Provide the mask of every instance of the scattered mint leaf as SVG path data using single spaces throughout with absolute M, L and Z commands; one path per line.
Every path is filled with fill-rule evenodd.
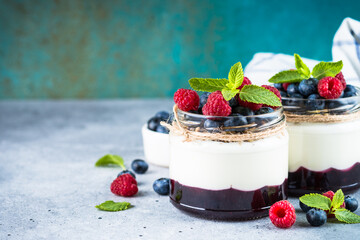
M 345 198 L 344 194 L 340 188 L 335 194 L 333 197 L 331 205 L 332 208 L 335 209 L 339 208 L 344 202 L 344 198 Z
M 341 61 L 337 61 L 339 62 L 321 62 L 316 65 L 313 69 L 311 73 L 311 74 L 314 78 L 321 79 L 325 77 L 329 76 L 333 77 L 340 72 L 343 66 L 343 62 Z
M 360 216 L 346 209 L 342 208 L 337 208 L 334 213 L 336 218 L 340 221 L 343 222 L 351 224 L 358 223 L 360 223 Z
M 132 205 L 128 202 L 115 202 L 111 200 L 109 201 L 104 201 L 106 202 L 99 204 L 101 205 L 94 206 L 97 208 L 104 211 L 112 211 L 112 212 L 125 210 L 129 208 Z
M 261 87 L 254 85 L 245 85 L 241 90 L 239 94 L 240 99 L 244 101 L 260 104 L 264 104 L 272 106 L 281 106 L 281 102 L 277 96 L 272 92 L 262 87 Z
M 242 66 L 240 62 L 234 64 L 231 68 L 228 75 L 229 82 L 231 86 L 230 87 L 230 88 L 235 89 L 239 87 L 242 83 L 244 78 Z
M 107 154 L 98 160 L 95 164 L 95 166 L 99 167 L 103 166 L 116 165 L 120 166 L 124 171 L 126 169 L 123 158 L 117 155 L 115 155 Z
M 191 78 L 189 81 L 190 86 L 195 90 L 198 91 L 212 92 L 220 90 L 218 91 L 221 91 L 227 85 L 228 81 L 227 79 L 222 79 L 202 78 Z
M 330 210 L 331 204 L 331 200 L 328 198 L 320 194 L 312 193 L 308 194 L 307 194 L 299 198 L 300 201 L 306 205 L 310 207 L 316 208 L 324 210 Z
M 295 60 L 295 65 L 298 71 L 302 76 L 303 78 L 308 79 L 310 76 L 310 70 L 302 60 L 300 56 L 298 54 L 294 54 Z
M 295 83 L 300 82 L 304 79 L 302 75 L 296 70 L 284 70 L 286 71 L 279 72 L 269 79 L 269 82 L 274 83 Z
M 224 88 L 226 89 L 222 89 L 222 91 L 221 91 L 223 96 L 226 101 L 228 101 L 232 98 L 236 96 L 237 93 L 239 93 L 239 89 L 232 89 Z

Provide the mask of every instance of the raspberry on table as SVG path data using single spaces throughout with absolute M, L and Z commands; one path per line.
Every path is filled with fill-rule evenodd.
M 128 197 L 135 195 L 138 191 L 137 182 L 129 173 L 121 175 L 115 179 L 112 183 L 110 187 L 112 193 L 116 194 L 121 196 Z
M 216 92 L 211 93 L 208 98 L 207 103 L 203 106 L 202 111 L 204 115 L 215 116 L 229 116 L 231 113 L 232 109 L 229 104 L 224 98 L 221 92 L 220 91 L 216 91 Z
M 343 72 L 339 72 L 335 77 L 335 78 L 339 79 L 342 84 L 344 90 L 346 87 L 346 81 L 342 73 Z
M 241 90 L 245 85 L 251 85 L 252 84 L 251 80 L 246 77 L 244 77 L 243 80 L 242 84 L 241 84 L 237 89 Z
M 262 87 L 274 93 L 279 99 L 281 101 L 282 99 L 280 91 L 276 88 L 268 85 L 263 85 L 260 87 Z M 263 105 L 263 107 L 269 107 L 273 109 L 279 108 L 275 106 Z
M 271 221 L 276 227 L 283 228 L 289 228 L 295 223 L 296 219 L 295 209 L 293 205 L 289 202 L 286 200 L 281 200 L 283 201 L 279 201 L 272 205 L 269 211 L 269 216 Z
M 174 97 L 174 101 L 180 110 L 187 112 L 192 110 L 197 111 L 200 103 L 200 99 L 197 93 L 197 92 L 194 91 L 189 89 L 179 89 L 175 92 Z
M 318 85 L 318 89 L 319 95 L 327 99 L 336 99 L 340 97 L 343 91 L 343 86 L 340 80 L 336 78 L 332 77 L 327 77 L 320 79 Z

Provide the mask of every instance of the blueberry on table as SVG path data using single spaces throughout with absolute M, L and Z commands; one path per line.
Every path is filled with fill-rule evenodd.
M 314 94 L 318 92 L 317 88 L 318 82 L 318 80 L 314 78 L 308 78 L 310 79 L 306 79 L 302 80 L 298 86 L 298 89 L 300 93 L 301 94 L 305 97 L 310 96 L 308 95 Z M 289 92 L 289 87 L 288 90 Z
M 168 134 L 169 132 L 169 130 L 165 127 L 161 125 L 158 125 L 157 129 L 156 127 L 156 132 Z
M 347 209 L 352 212 L 354 212 L 358 207 L 358 201 L 354 198 L 350 196 L 346 196 L 345 199 L 345 203 L 346 209 Z
M 290 97 L 293 97 L 294 94 L 298 94 L 300 93 L 299 90 L 298 84 L 293 83 L 291 84 L 287 87 L 287 92 Z
M 160 111 L 156 113 L 155 116 L 156 117 L 162 120 L 162 121 L 166 121 L 169 117 L 170 114 L 168 112 L 164 111 Z
M 310 209 L 306 214 L 307 221 L 313 226 L 320 226 L 327 222 L 327 215 L 325 211 L 323 210 L 312 208 L 314 209 Z
M 276 83 L 275 82 L 274 87 L 278 89 L 279 91 L 284 90 L 282 84 L 283 83 Z
M 319 94 L 313 94 L 309 95 L 307 99 L 308 99 L 305 104 L 307 109 L 312 110 L 321 110 L 325 108 L 325 102 L 321 97 Z
M 129 174 L 135 178 L 136 180 L 136 175 L 132 172 L 128 170 L 124 170 L 120 172 L 117 176 L 118 177 L 124 174 Z
M 149 130 L 156 131 L 156 129 L 159 125 L 161 121 L 161 119 L 157 117 L 153 117 L 149 119 L 147 123 L 147 126 Z
M 310 210 L 312 209 L 312 208 L 303 203 L 299 200 L 299 204 L 301 209 L 306 213 Z
M 155 192 L 161 195 L 169 195 L 170 191 L 170 179 L 168 178 L 160 178 L 156 180 L 155 180 L 153 184 L 153 188 Z
M 135 173 L 141 174 L 145 173 L 148 169 L 148 165 L 144 160 L 138 159 L 136 159 L 132 162 L 131 167 Z

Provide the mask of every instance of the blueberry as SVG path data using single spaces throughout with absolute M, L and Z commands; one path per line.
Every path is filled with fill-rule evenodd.
M 208 97 L 211 93 L 209 92 L 204 92 L 200 97 L 200 104 L 199 108 L 201 108 L 206 104 Z
M 166 123 L 171 124 L 173 122 L 174 118 L 174 113 L 172 113 L 168 116 L 170 117 L 166 120 Z
M 238 102 L 236 98 L 234 97 L 229 100 L 231 101 L 228 101 L 230 106 L 230 107 L 234 108 L 234 107 L 238 106 Z
M 169 117 L 170 114 L 168 112 L 164 111 L 159 111 L 161 112 L 157 112 L 155 115 L 155 117 L 156 117 L 162 120 L 162 121 L 166 121 Z
M 307 221 L 313 226 L 320 226 L 327 222 L 327 215 L 325 211 L 323 210 L 312 208 L 314 209 L 310 209 L 306 214 Z
M 299 204 L 301 209 L 306 213 L 310 210 L 312 209 L 312 208 L 306 205 L 299 200 Z
M 310 79 L 305 79 L 301 81 L 298 87 L 299 93 L 306 97 L 312 94 L 314 94 L 318 92 L 317 88 L 318 82 L 318 80 L 314 78 L 308 78 Z
M 220 126 L 220 123 L 219 122 L 208 119 L 204 122 L 204 128 L 209 131 L 212 132 L 210 131 L 218 130 Z
M 357 90 L 356 89 L 353 85 L 347 84 L 345 89 L 344 90 L 345 93 L 347 93 L 351 92 L 355 94 L 356 95 Z
M 248 124 L 246 117 L 243 116 L 239 114 L 238 114 L 229 119 L 224 122 L 224 127 L 230 127 L 246 125 Z M 241 128 L 234 128 L 230 129 L 231 128 L 224 130 L 226 131 L 241 131 L 245 129 Z
M 169 130 L 165 127 L 161 125 L 158 125 L 156 129 L 156 132 L 168 134 L 169 132 Z
M 291 99 L 292 98 L 302 99 L 304 97 L 299 93 L 293 93 L 295 94 L 291 95 Z
M 310 110 L 321 110 L 325 108 L 325 102 L 321 97 L 319 94 L 313 94 L 309 95 L 307 99 L 308 99 L 305 104 L 306 108 Z
M 155 192 L 161 195 L 169 195 L 170 191 L 170 179 L 168 178 L 160 178 L 156 180 L 155 180 L 153 184 L 153 188 Z
M 288 97 L 288 95 L 286 91 L 280 90 L 280 93 L 281 97 Z
M 136 175 L 131 171 L 127 170 L 124 170 L 120 172 L 117 176 L 118 177 L 124 174 L 129 174 L 132 175 L 136 180 Z
M 293 97 L 294 94 L 298 94 L 299 93 L 299 89 L 298 84 L 293 83 L 289 85 L 287 89 L 287 92 L 290 97 Z
M 344 98 L 356 96 L 356 92 L 352 92 L 351 91 L 347 92 L 344 92 L 343 96 L 342 97 Z
M 345 202 L 346 208 L 347 209 L 352 212 L 354 212 L 358 207 L 358 201 L 354 198 L 350 196 L 346 196 L 345 198 Z
M 328 109 L 334 109 L 339 108 L 344 105 L 347 105 L 347 102 L 342 99 L 332 99 L 332 100 L 327 102 L 326 107 Z
M 139 159 L 135 159 L 131 164 L 131 167 L 135 173 L 141 174 L 145 173 L 148 169 L 148 164 L 143 160 Z
M 282 84 L 283 83 L 276 83 L 275 82 L 274 87 L 278 89 L 279 91 L 284 90 Z
M 257 115 L 259 115 L 273 112 L 274 110 L 272 108 L 268 107 L 262 107 L 254 113 Z
M 147 123 L 147 126 L 149 130 L 156 131 L 156 129 L 159 125 L 161 121 L 161 119 L 156 117 L 153 117 L 149 119 Z
M 235 107 L 232 111 L 233 113 L 237 113 L 242 115 L 245 116 L 253 116 L 254 114 L 254 112 L 250 109 L 242 106 L 239 106 Z

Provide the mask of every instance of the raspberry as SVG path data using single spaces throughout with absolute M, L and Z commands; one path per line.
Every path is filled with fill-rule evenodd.
M 116 194 L 121 196 L 128 197 L 135 195 L 138 191 L 137 185 L 137 181 L 129 174 L 123 174 L 116 178 L 112 183 L 110 187 L 112 193 Z
M 283 83 L 282 86 L 285 91 L 287 91 L 287 87 L 292 83 Z
M 335 77 L 335 78 L 339 79 L 342 84 L 344 90 L 346 87 L 346 82 L 344 77 L 342 73 L 343 72 L 339 72 Z
M 295 223 L 296 219 L 295 209 L 293 205 L 289 202 L 286 200 L 281 200 L 283 201 L 279 201 L 272 205 L 269 211 L 269 216 L 271 221 L 276 227 L 283 228 L 288 228 L 292 226 Z
M 327 197 L 331 200 L 332 200 L 335 194 L 333 191 L 327 191 L 329 192 L 322 193 L 322 195 Z M 333 214 L 329 214 L 329 211 L 328 210 L 324 211 L 328 214 L 328 218 L 333 218 L 336 216 Z M 345 208 L 345 200 L 340 207 L 341 208 Z
M 250 81 L 251 80 L 246 77 L 245 76 L 242 83 L 237 89 L 241 90 L 245 85 L 250 85 L 253 83 Z
M 207 102 L 202 109 L 202 111 L 204 115 L 217 116 L 229 116 L 231 113 L 232 108 L 231 108 L 229 104 L 224 98 L 221 92 L 220 91 L 216 91 L 216 92 L 211 93 L 208 98 Z
M 175 92 L 174 97 L 174 101 L 180 110 L 187 112 L 193 110 L 198 110 L 200 99 L 198 95 L 195 91 L 187 89 L 179 89 Z
M 339 98 L 343 90 L 343 86 L 340 80 L 336 78 L 332 77 L 325 77 L 320 80 L 318 84 L 318 89 L 319 95 L 327 99 L 335 99 Z
M 242 107 L 246 107 L 254 111 L 256 111 L 260 109 L 263 105 L 262 104 L 258 104 L 254 103 L 241 100 L 238 96 L 237 99 L 239 103 L 239 105 L 244 106 Z
M 265 85 L 260 86 L 274 93 L 279 99 L 281 101 L 282 98 L 281 97 L 280 91 L 276 88 L 271 86 Z M 273 109 L 279 108 L 278 107 L 266 105 L 263 105 L 263 107 L 269 107 Z

